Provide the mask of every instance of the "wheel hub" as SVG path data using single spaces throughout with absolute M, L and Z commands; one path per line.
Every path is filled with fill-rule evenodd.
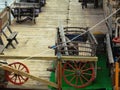
M 76 70 L 75 73 L 76 76 L 80 76 L 81 75 L 81 71 L 80 70 Z

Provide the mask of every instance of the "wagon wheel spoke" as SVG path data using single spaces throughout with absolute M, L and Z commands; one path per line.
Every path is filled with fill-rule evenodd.
M 17 80 L 17 76 L 15 76 L 14 82 L 18 81 Z
M 20 76 L 18 76 L 18 79 L 20 83 L 22 82 Z
M 90 81 L 83 75 L 80 76 L 87 81 Z
M 71 64 L 67 63 L 74 71 L 75 69 Z
M 74 75 L 70 80 L 71 83 L 75 78 L 77 76 Z
M 79 76 L 81 84 L 83 84 L 83 79 L 80 77 Z
M 79 70 L 81 67 L 82 63 L 79 63 Z
M 22 71 L 24 68 L 23 66 L 20 70 Z
M 86 65 L 86 63 L 84 63 L 82 67 L 80 69 L 82 70 Z
M 19 64 L 18 69 L 19 70 L 21 65 L 22 64 Z
M 86 75 L 92 76 L 92 74 L 88 73 L 82 73 Z
M 78 67 L 76 61 L 74 61 L 74 65 L 77 70 Z
M 16 64 L 13 64 L 15 69 L 17 68 Z M 12 66 L 12 65 L 11 64 L 11 66 Z
M 78 77 L 76 75 L 76 81 L 75 83 L 77 86 L 78 82 Z
M 11 80 L 15 78 L 14 74 L 12 77 L 10 77 Z
M 64 70 L 70 72 L 76 72 L 74 70 L 66 69 Z
M 22 76 L 19 76 L 24 80 L 26 79 Z
M 82 72 L 85 72 L 91 70 L 93 68 L 89 68 L 82 70 Z
M 65 75 L 66 77 L 74 75 L 74 73 L 70 73 L 70 74 Z

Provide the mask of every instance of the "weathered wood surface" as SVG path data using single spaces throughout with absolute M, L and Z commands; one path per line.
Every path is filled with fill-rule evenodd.
M 75 27 L 87 27 L 85 26 L 91 27 L 104 18 L 102 9 L 94 9 L 94 6 L 90 4 L 89 4 L 87 9 L 82 10 L 81 3 L 78 3 L 78 0 L 70 0 L 45 0 L 47 1 L 46 6 L 42 8 L 42 12 L 39 15 L 36 20 L 36 24 L 32 24 L 31 22 L 27 21 L 21 24 L 17 24 L 16 22 L 12 22 L 11 29 L 14 31 L 20 32 L 19 33 L 16 39 L 20 42 L 18 43 L 20 44 L 16 45 L 16 49 L 14 49 L 11 47 L 10 47 L 7 49 L 5 49 L 4 53 L 7 57 L 8 55 L 19 56 L 29 56 L 22 59 L 23 60 L 17 59 L 7 59 L 7 62 L 10 63 L 18 61 L 23 63 L 29 68 L 30 72 L 30 74 L 34 75 L 38 77 L 41 77 L 47 80 L 49 80 L 50 74 L 50 72 L 46 71 L 46 68 L 51 67 L 52 67 L 52 61 L 44 60 L 39 60 L 29 59 L 32 57 L 39 56 L 43 56 L 47 55 L 50 56 L 54 56 L 54 50 L 48 49 L 48 46 L 51 46 L 55 44 L 56 27 L 60 26 L 58 24 L 59 21 L 62 21 L 63 28 L 64 26 Z M 16 88 L 25 88 L 23 89 L 29 88 L 34 90 L 35 89 L 42 89 L 40 90 L 48 89 L 48 85 L 47 87 L 45 84 L 29 79 L 25 84 L 21 86 L 17 86 L 10 83 L 9 83 L 7 87 Z M 106 33 L 107 31 L 107 30 L 104 23 L 97 27 L 95 27 L 93 32 L 97 32 L 95 30 L 100 31 L 98 32 Z M 2 37 L 3 39 L 5 38 L 3 37 Z

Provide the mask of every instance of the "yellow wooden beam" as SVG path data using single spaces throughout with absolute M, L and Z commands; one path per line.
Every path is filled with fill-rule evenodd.
M 6 65 L 0 64 L 1 65 L 0 68 L 1 68 L 10 72 L 15 72 L 13 73 L 18 74 L 29 78 L 37 81 L 42 82 L 47 85 L 51 86 L 55 88 L 58 88 L 58 85 L 55 83 L 42 79 L 39 77 L 39 78 L 35 76 L 31 75 L 28 73 L 17 70 L 11 67 Z
M 115 64 L 115 90 L 119 90 L 119 63 L 117 61 Z
M 59 58 L 56 56 L 33 56 L 35 57 L 27 56 L 12 56 L 0 55 L 0 59 L 26 59 L 30 60 L 28 59 L 42 60 L 56 60 Z M 90 57 L 76 56 L 61 56 L 61 60 L 63 60 L 68 61 L 66 60 L 73 61 L 96 61 L 99 59 L 96 57 Z
M 56 60 L 58 58 L 55 56 L 32 56 L 34 57 L 30 56 L 14 56 L 10 55 L 12 56 L 0 55 L 0 59 L 23 59 L 27 60 L 31 59 L 40 60 Z
M 96 57 L 90 57 L 84 56 L 86 57 L 80 56 L 61 56 L 61 60 L 63 60 L 68 61 L 66 60 L 73 61 L 97 61 L 99 59 Z

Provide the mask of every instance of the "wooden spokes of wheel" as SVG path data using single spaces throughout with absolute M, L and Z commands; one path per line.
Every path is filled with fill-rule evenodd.
M 89 62 L 75 62 L 77 61 L 71 62 L 70 61 L 66 62 L 63 66 L 63 77 L 66 83 L 76 88 L 82 88 L 88 86 L 95 78 L 95 72 L 93 63 Z
M 27 77 L 20 75 L 16 74 L 13 72 L 8 72 L 7 70 L 6 75 L 7 80 L 16 85 L 21 85 L 25 83 L 28 79 Z M 23 71 L 24 72 L 29 73 L 29 69 L 26 67 L 27 66 L 22 63 L 18 62 L 14 62 L 14 63 L 9 64 L 9 66 L 17 70 Z

